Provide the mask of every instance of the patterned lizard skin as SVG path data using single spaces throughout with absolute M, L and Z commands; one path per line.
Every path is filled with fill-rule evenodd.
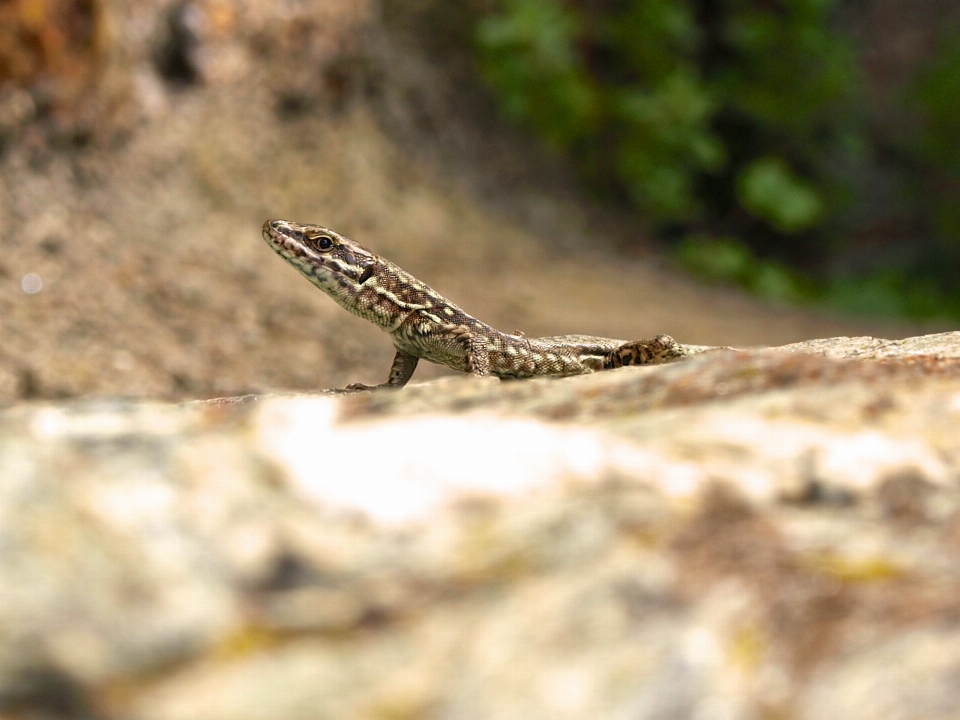
M 263 227 L 263 236 L 274 251 L 346 310 L 377 325 L 391 336 L 397 352 L 387 382 L 381 386 L 401 387 L 408 382 L 421 358 L 458 370 L 481 376 L 493 375 L 505 380 L 539 376 L 571 376 L 629 365 L 662 363 L 705 350 L 699 346 L 684 346 L 665 334 L 649 340 L 631 341 L 580 335 L 527 338 L 522 335 L 504 333 L 480 321 L 396 265 L 330 229 L 280 220 L 268 220 Z M 351 385 L 348 389 L 370 389 L 362 385 Z

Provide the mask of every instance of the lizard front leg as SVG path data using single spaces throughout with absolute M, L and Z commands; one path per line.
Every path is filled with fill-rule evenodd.
M 395 387 L 402 387 L 410 380 L 418 364 L 419 357 L 398 350 L 393 361 L 387 382 L 382 386 Z
M 417 366 L 419 359 L 417 356 L 398 350 L 395 355 L 387 382 L 376 386 L 370 386 L 360 383 L 355 383 L 348 385 L 346 389 L 352 391 L 356 391 L 369 390 L 386 387 L 392 387 L 399 388 L 404 386 L 411 378 Z

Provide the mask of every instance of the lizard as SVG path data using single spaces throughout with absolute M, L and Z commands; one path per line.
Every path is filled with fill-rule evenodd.
M 420 358 L 478 376 L 494 376 L 504 380 L 541 376 L 565 377 L 632 365 L 659 364 L 711 349 L 704 346 L 682 345 L 666 334 L 648 340 L 630 341 L 582 335 L 529 338 L 517 332 L 508 335 L 478 320 L 398 266 L 339 233 L 321 226 L 269 219 L 263 224 L 263 236 L 272 249 L 306 278 L 346 310 L 378 326 L 392 337 L 396 352 L 387 382 L 373 387 L 357 383 L 349 385 L 346 390 L 368 390 L 384 387 L 401 388 L 411 379 Z

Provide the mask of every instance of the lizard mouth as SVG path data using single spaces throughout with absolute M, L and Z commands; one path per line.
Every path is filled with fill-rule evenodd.
M 280 221 L 275 221 L 267 220 L 262 227 L 262 234 L 264 239 L 270 244 L 278 249 L 283 247 L 286 234 L 282 230 Z
M 280 254 L 288 258 L 305 256 L 302 240 L 302 234 L 288 227 L 284 221 L 268 220 L 263 225 L 262 232 L 264 239 Z

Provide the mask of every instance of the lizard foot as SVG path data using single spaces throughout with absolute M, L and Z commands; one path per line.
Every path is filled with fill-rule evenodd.
M 381 387 L 385 387 L 385 385 L 371 386 L 361 383 L 352 383 L 343 388 L 343 392 L 356 392 L 371 391 L 377 389 Z
M 609 354 L 604 360 L 604 368 L 608 369 L 631 365 L 659 364 L 683 357 L 689 354 L 687 350 L 669 335 L 659 335 L 650 340 L 643 340 L 626 343 Z

